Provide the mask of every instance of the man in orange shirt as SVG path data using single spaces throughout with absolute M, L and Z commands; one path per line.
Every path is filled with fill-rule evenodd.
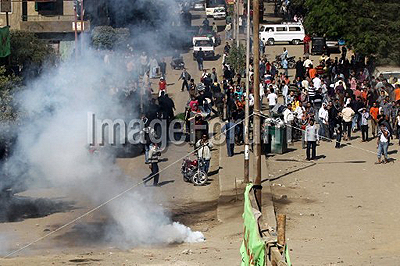
M 379 109 L 376 102 L 374 102 L 372 107 L 370 108 L 371 122 L 372 134 L 374 138 L 377 132 L 378 118 L 379 113 Z
M 400 85 L 398 84 L 397 83 L 394 91 L 395 99 L 395 100 L 399 105 L 400 103 Z
M 315 68 L 314 69 L 312 65 L 310 65 L 309 73 L 309 77 L 312 79 L 314 79 L 316 76 L 317 72 Z

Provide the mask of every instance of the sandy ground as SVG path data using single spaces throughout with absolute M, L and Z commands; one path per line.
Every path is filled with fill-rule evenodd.
M 398 224 L 400 215 L 396 210 L 400 202 L 398 195 L 400 188 L 398 182 L 400 167 L 398 163 L 398 143 L 390 146 L 391 157 L 394 161 L 385 165 L 375 165 L 376 157 L 376 139 L 366 143 L 361 143 L 359 134 L 355 134 L 357 138 L 344 147 L 338 150 L 334 148 L 334 143 L 322 142 L 317 149 L 317 155 L 321 158 L 313 162 L 304 161 L 305 153 L 297 143 L 295 146 L 296 150 L 286 154 L 272 157 L 268 159 L 272 176 L 272 190 L 274 194 L 277 212 L 286 214 L 288 218 L 287 225 L 287 236 L 293 262 L 297 265 L 399 265 L 400 261 L 399 248 L 399 231 L 394 229 Z

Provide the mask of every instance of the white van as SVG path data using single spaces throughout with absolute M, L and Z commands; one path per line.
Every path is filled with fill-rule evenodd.
M 277 42 L 288 42 L 296 45 L 301 43 L 305 37 L 305 33 L 303 25 L 299 23 L 285 23 L 283 24 L 265 24 L 260 26 L 260 32 L 259 30 L 260 39 L 265 43 L 263 44 L 273 45 Z

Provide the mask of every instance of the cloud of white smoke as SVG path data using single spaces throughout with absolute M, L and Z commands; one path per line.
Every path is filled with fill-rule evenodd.
M 92 202 L 93 206 L 106 201 L 132 185 L 132 181 L 125 178 L 122 172 L 115 164 L 115 154 L 105 149 L 100 156 L 89 152 L 87 142 L 87 113 L 92 112 L 100 117 L 113 119 L 117 118 L 128 119 L 139 118 L 139 110 L 127 110 L 118 97 L 109 92 L 111 88 L 124 89 L 129 77 L 127 73 L 125 64 L 104 64 L 103 54 L 86 47 L 84 52 L 77 61 L 73 60 L 61 63 L 55 68 L 45 70 L 42 76 L 32 82 L 16 98 L 23 115 L 17 134 L 19 139 L 7 166 L 7 176 L 12 179 L 23 179 L 30 180 L 31 184 L 39 183 L 47 183 L 51 186 L 63 187 L 68 191 L 85 194 Z M 129 192 L 104 207 L 113 222 L 108 228 L 107 238 L 125 247 L 148 244 L 191 242 L 204 241 L 204 236 L 199 232 L 194 232 L 184 225 L 171 221 L 162 208 L 151 202 L 149 191 L 140 187 Z M 139 172 L 136 182 L 140 181 L 144 174 Z M 149 39 L 153 46 L 157 45 Z

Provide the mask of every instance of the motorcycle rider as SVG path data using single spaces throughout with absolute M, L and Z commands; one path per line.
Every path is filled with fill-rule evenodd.
M 179 64 L 183 63 L 183 59 L 181 55 L 178 51 L 179 50 L 175 50 L 174 54 L 172 56 L 172 62 L 171 62 L 173 66 L 179 66 Z

